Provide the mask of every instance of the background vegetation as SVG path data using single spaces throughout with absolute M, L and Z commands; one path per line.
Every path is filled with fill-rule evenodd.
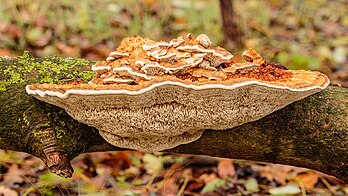
M 78 57 L 102 61 L 113 50 L 124 37 L 135 35 L 145 36 L 155 40 L 167 40 L 189 32 L 195 35 L 205 33 L 210 37 L 215 45 L 222 45 L 238 57 L 245 48 L 251 47 L 256 49 L 268 60 L 280 63 L 292 69 L 304 69 L 319 70 L 327 74 L 333 82 L 348 87 L 348 5 L 346 0 L 331 1 L 327 0 L 292 0 L 288 1 L 268 0 L 258 0 L 234 1 L 235 18 L 243 35 L 244 48 L 235 48 L 225 44 L 218 0 L 91 0 L 81 1 L 59 0 L 54 1 L 34 0 L 30 1 L 20 0 L 1 0 L 0 5 L 0 56 L 14 56 L 22 54 L 24 50 L 30 50 L 36 56 L 58 55 Z M 121 152 L 83 155 L 74 160 L 75 174 L 72 179 L 63 179 L 48 173 L 43 164 L 31 156 L 21 153 L 0 151 L 0 195 L 3 194 L 44 195 L 108 194 L 148 195 L 179 195 L 184 193 L 190 195 L 201 193 L 220 195 L 257 193 L 262 194 L 290 193 L 299 194 L 348 194 L 348 187 L 343 185 L 333 178 L 310 171 L 291 167 L 236 161 L 232 162 L 228 160 L 170 155 L 159 153 L 155 155 L 150 154 Z

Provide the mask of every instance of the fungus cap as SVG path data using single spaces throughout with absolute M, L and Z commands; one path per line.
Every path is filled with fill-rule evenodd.
M 230 58 L 232 55 L 222 48 L 215 48 L 206 44 L 205 49 L 201 42 L 191 35 L 184 38 L 180 37 L 169 42 L 155 42 L 146 38 L 136 37 L 126 38 L 116 50 L 121 54 L 129 54 L 116 56 L 113 52 L 114 61 L 98 63 L 92 67 L 95 75 L 92 81 L 87 84 L 31 84 L 26 87 L 26 92 L 41 100 L 63 108 L 74 118 L 81 122 L 97 128 L 104 139 L 115 146 L 149 152 L 160 151 L 197 140 L 205 129 L 225 130 L 249 122 L 257 120 L 298 100 L 322 90 L 329 84 L 328 77 L 319 72 L 299 70 L 285 70 L 280 67 L 266 61 L 252 49 L 245 51 L 243 55 L 247 62 L 237 63 Z M 169 53 L 175 55 L 174 60 L 164 60 L 156 57 L 160 54 L 165 55 Z M 197 48 L 203 48 L 202 51 L 181 50 L 186 47 Z M 166 50 L 166 54 L 155 52 L 155 50 Z M 206 40 L 210 39 L 201 34 L 200 39 Z M 158 55 L 147 55 L 148 51 Z

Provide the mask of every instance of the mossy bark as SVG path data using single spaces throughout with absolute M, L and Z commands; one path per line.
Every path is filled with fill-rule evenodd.
M 72 169 L 70 166 L 69 160 L 81 153 L 88 147 L 87 143 L 80 142 L 78 146 L 74 144 L 80 141 L 88 141 L 88 136 L 90 129 L 85 129 L 86 125 L 81 124 L 74 120 L 62 109 L 39 101 L 26 94 L 25 89 L 25 85 L 35 82 L 43 82 L 58 83 L 73 80 L 81 80 L 85 82 L 89 80 L 93 77 L 93 72 L 90 71 L 90 66 L 93 62 L 79 59 L 55 57 L 40 58 L 33 58 L 30 53 L 26 52 L 22 56 L 14 58 L 0 58 L 0 149 L 6 149 L 27 152 L 32 154 L 42 159 L 52 171 L 60 175 L 69 177 L 72 173 Z
M 227 130 L 223 131 L 206 130 L 201 138 L 197 141 L 168 150 L 168 152 L 206 155 L 239 159 L 243 159 L 284 164 L 309 168 L 333 175 L 348 182 L 348 89 L 331 86 L 323 91 L 292 104 L 260 120 Z M 0 148 L 30 153 L 42 159 L 53 172 L 66 177 L 71 176 L 72 170 L 70 160 L 82 153 L 87 152 L 118 150 L 126 150 L 109 145 L 98 133 L 96 129 L 80 123 L 70 117 L 63 109 L 41 102 L 26 94 L 25 85 L 35 82 L 46 82 L 57 83 L 72 80 L 82 80 L 86 82 L 94 75 L 89 69 L 94 62 L 78 59 L 55 57 L 48 57 L 40 59 L 32 57 L 28 52 L 22 56 L 15 58 L 0 58 Z

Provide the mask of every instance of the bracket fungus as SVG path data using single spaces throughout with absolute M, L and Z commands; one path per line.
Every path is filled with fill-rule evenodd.
M 326 75 L 316 71 L 288 70 L 281 65 L 267 62 L 257 53 L 252 49 L 245 50 L 242 55 L 246 62 L 234 62 L 233 55 L 223 48 L 219 47 L 212 47 L 208 36 L 201 34 L 196 39 L 193 35 L 189 34 L 185 37 L 179 37 L 168 42 L 162 41 L 158 42 L 137 36 L 125 38 L 104 62 L 99 62 L 92 66 L 95 76 L 88 84 L 81 83 L 61 84 L 31 84 L 26 87 L 27 93 L 43 101 L 62 107 L 74 118 L 81 122 L 97 128 L 104 139 L 115 146 L 149 152 L 160 151 L 197 140 L 205 129 L 221 130 L 231 128 L 249 122 L 257 120 L 298 100 L 322 90 L 330 83 Z

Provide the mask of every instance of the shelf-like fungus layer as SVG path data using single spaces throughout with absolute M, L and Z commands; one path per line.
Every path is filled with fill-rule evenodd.
M 209 38 L 203 34 L 196 37 L 189 34 L 184 38 L 179 37 L 168 42 L 156 42 L 147 38 L 135 37 L 125 38 L 117 49 L 111 53 L 105 62 L 99 62 L 92 66 L 95 76 L 88 84 L 76 83 L 59 85 L 51 84 L 29 84 L 26 89 L 28 93 L 43 101 L 62 107 L 74 118 L 81 122 L 97 128 L 106 141 L 116 146 L 144 151 L 158 151 L 163 150 L 194 141 L 200 137 L 203 129 L 213 129 L 220 130 L 234 127 L 249 122 L 257 120 L 293 102 L 320 91 L 329 84 L 328 78 L 319 72 L 299 70 L 288 70 L 282 65 L 267 62 L 257 53 L 252 49 L 244 51 L 242 55 L 246 62 L 234 62 L 232 54 L 220 47 L 212 47 Z

